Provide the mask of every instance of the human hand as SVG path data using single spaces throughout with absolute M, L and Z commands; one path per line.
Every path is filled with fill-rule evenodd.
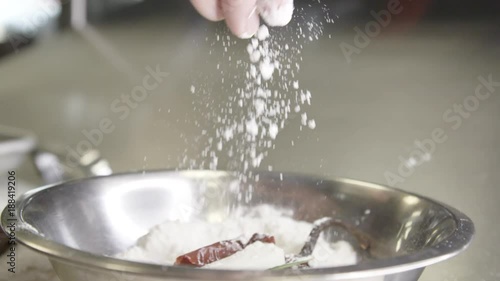
M 293 4 L 293 0 L 190 0 L 199 13 L 206 18 L 213 21 L 225 20 L 232 33 L 241 38 L 251 38 L 257 31 L 260 25 L 259 14 L 267 24 L 271 26 L 284 26 L 289 23 L 292 17 L 294 8 Z

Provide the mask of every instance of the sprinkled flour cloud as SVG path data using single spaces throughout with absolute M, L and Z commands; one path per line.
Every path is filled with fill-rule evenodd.
M 203 118 L 213 125 L 208 128 L 201 128 L 200 136 L 196 140 L 196 146 L 204 147 L 199 158 L 189 160 L 186 156 L 182 161 L 183 168 L 198 169 L 227 169 L 239 171 L 244 179 L 252 176 L 252 170 L 261 168 L 262 162 L 275 147 L 275 140 L 293 116 L 299 116 L 301 129 L 316 129 L 316 120 L 306 112 L 313 101 L 310 90 L 302 88 L 297 76 L 300 70 L 300 63 L 303 58 L 301 53 L 307 43 L 320 39 L 324 34 L 324 25 L 334 23 L 325 6 L 317 3 L 322 9 L 321 15 L 305 16 L 304 8 L 296 9 L 294 20 L 284 28 L 269 28 L 265 25 L 261 26 L 253 38 L 243 42 L 247 45 L 242 49 L 242 43 L 226 33 L 218 32 L 212 45 L 214 50 L 209 53 L 222 59 L 214 67 L 215 73 L 219 74 L 223 92 L 215 92 L 201 82 L 196 82 L 187 90 L 198 96 L 199 104 L 192 105 L 203 110 Z M 220 158 L 229 159 L 222 167 L 219 162 Z M 220 103 L 213 103 L 213 99 L 226 99 Z M 214 107 L 207 106 L 212 103 L 218 105 Z M 273 170 L 268 165 L 267 170 Z M 214 130 L 210 134 L 207 130 Z

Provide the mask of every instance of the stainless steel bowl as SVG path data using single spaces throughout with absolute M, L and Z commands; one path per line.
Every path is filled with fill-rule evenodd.
M 470 243 L 474 230 L 472 221 L 465 215 L 453 208 L 424 197 L 379 185 L 347 179 L 325 179 L 309 176 L 274 172 L 259 173 L 257 182 L 243 183 L 232 173 L 220 171 L 158 171 L 141 174 L 125 174 L 85 179 L 39 188 L 23 195 L 17 202 L 16 213 L 18 219 L 16 237 L 19 242 L 48 256 L 61 280 L 75 281 L 86 280 L 267 280 L 363 280 L 410 281 L 417 280 L 426 266 L 445 260 L 464 250 Z M 294 209 L 296 219 L 311 221 L 324 216 L 336 216 L 358 226 L 371 240 L 370 257 L 355 265 L 333 268 L 314 269 L 303 271 L 233 271 L 203 270 L 164 266 L 119 260 L 109 257 L 126 249 L 132 245 L 153 226 L 167 220 L 200 218 L 207 220 L 225 218 L 233 207 L 240 205 L 257 205 L 262 203 Z M 252 190 L 239 199 L 233 188 L 236 183 L 246 190 Z M 5 209 L 2 214 L 2 226 L 8 226 L 9 212 Z

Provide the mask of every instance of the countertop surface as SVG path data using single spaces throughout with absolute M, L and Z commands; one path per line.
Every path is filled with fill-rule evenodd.
M 264 161 L 262 167 L 273 166 L 274 170 L 293 171 L 328 176 L 339 176 L 391 185 L 430 197 L 454 206 L 470 216 L 475 223 L 477 234 L 470 248 L 458 257 L 427 268 L 422 277 L 423 281 L 447 280 L 451 281 L 500 280 L 500 227 L 497 222 L 500 211 L 500 170 L 500 84 L 500 41 L 487 34 L 499 34 L 498 26 L 479 22 L 471 24 L 426 24 L 397 36 L 378 36 L 348 63 L 340 47 L 341 42 L 353 42 L 353 32 L 331 31 L 316 41 L 304 44 L 299 80 L 302 87 L 312 92 L 312 104 L 306 112 L 316 120 L 317 127 L 313 130 L 299 130 L 300 116 L 291 119 L 277 137 L 275 148 Z M 132 20 L 126 23 L 102 25 L 83 32 L 65 32 L 51 36 L 18 53 L 0 60 L 0 123 L 34 131 L 45 145 L 72 151 L 86 138 L 82 131 L 97 128 L 102 117 L 116 118 L 110 108 L 111 104 L 138 84 L 147 72 L 146 67 L 159 67 L 170 75 L 123 120 L 114 119 L 116 128 L 95 145 L 110 162 L 115 171 L 123 171 L 177 167 L 184 157 L 195 158 L 203 147 L 194 141 L 200 133 L 204 114 L 193 109 L 201 97 L 190 93 L 191 86 L 204 87 L 208 74 L 214 72 L 216 64 L 226 62 L 221 58 L 209 56 L 215 36 L 214 28 L 202 21 L 179 18 L 168 23 L 160 19 Z M 423 143 L 437 135 L 441 136 L 425 156 L 425 161 L 415 164 L 416 141 Z M 495 81 L 483 99 L 474 98 L 476 89 L 486 78 Z M 219 82 L 209 88 L 213 99 L 217 101 Z M 401 166 L 412 162 L 410 171 L 400 171 Z M 466 102 L 465 112 L 459 113 L 456 109 Z M 221 159 L 220 169 L 232 159 Z M 231 48 L 245 48 L 240 42 Z M 212 133 L 213 124 L 206 129 Z M 219 95 L 229 95 L 221 90 Z

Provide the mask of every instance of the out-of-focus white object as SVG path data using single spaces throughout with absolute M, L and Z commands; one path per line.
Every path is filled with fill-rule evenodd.
M 60 15 L 61 11 L 61 2 L 57 0 L 0 0 L 0 43 L 9 41 L 9 36 L 23 36 L 29 38 L 34 37 L 41 29 Z

